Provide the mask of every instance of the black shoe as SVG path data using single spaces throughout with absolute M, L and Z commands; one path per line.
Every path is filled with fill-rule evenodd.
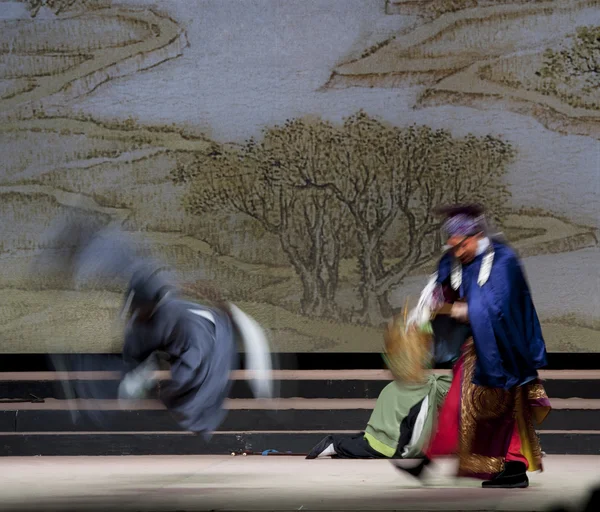
M 329 445 L 333 443 L 333 438 L 330 434 L 317 444 L 309 453 L 306 457 L 306 459 L 316 459 Z
M 420 479 L 424 468 L 428 466 L 432 461 L 425 456 L 418 464 L 417 466 L 409 467 L 402 466 L 397 460 L 391 460 L 393 466 L 400 471 L 407 473 L 416 478 Z
M 527 469 L 524 463 L 516 461 L 510 461 L 505 463 L 505 466 L 502 472 L 501 472 L 491 480 L 482 482 L 482 488 L 508 488 L 512 489 L 517 488 L 527 488 L 529 485 L 529 480 L 526 473 Z

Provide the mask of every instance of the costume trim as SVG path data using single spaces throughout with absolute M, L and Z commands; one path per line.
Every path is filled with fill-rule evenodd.
M 481 287 L 486 284 L 489 279 L 494 260 L 495 253 L 492 244 L 490 243 L 483 258 L 477 281 L 478 285 Z M 462 265 L 458 259 L 454 258 L 452 265 L 451 276 L 451 285 L 454 291 L 458 291 L 462 284 Z
M 385 444 L 377 439 L 369 433 L 365 433 L 364 438 L 372 449 L 373 449 L 386 457 L 390 458 L 394 456 L 396 452 L 396 448 L 393 448 Z
M 487 282 L 490 276 L 495 254 L 493 248 L 493 247 L 490 243 L 483 258 L 478 278 L 478 285 L 481 287 Z

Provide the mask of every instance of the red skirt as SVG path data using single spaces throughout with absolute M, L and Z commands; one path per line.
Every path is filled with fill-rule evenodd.
M 533 422 L 541 423 L 550 411 L 550 404 L 542 384 L 538 381 L 510 390 L 478 386 L 472 383 L 476 360 L 475 350 L 472 338 L 464 345 L 462 355 L 453 370 L 454 374 L 450 389 L 438 416 L 436 432 L 425 453 L 430 460 L 443 455 L 459 454 L 459 476 L 487 479 L 502 471 L 505 461 L 523 461 L 530 471 L 542 470 L 541 449 Z

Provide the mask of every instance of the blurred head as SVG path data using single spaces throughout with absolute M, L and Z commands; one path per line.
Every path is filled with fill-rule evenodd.
M 153 300 L 151 301 L 140 301 L 132 302 L 129 312 L 134 322 L 138 322 L 142 323 L 147 322 L 151 319 L 158 304 L 159 300 Z
M 438 213 L 446 217 L 443 225 L 443 229 L 447 236 L 447 245 L 450 251 L 464 264 L 471 262 L 477 256 L 478 243 L 484 236 L 485 226 L 484 209 L 479 205 L 454 205 L 443 207 L 438 209 Z
M 477 255 L 478 243 L 484 236 L 483 232 L 470 236 L 455 235 L 450 237 L 447 242 L 447 245 L 456 258 L 458 258 L 462 264 L 467 264 L 474 260 Z
M 174 288 L 167 280 L 162 272 L 163 269 L 146 266 L 137 270 L 133 275 L 130 281 L 123 310 L 123 315 L 134 317 L 136 322 L 146 322 L 151 319 L 159 305 L 174 289 Z

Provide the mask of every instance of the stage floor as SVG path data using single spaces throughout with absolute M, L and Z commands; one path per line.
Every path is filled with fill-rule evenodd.
M 324 460 L 307 461 L 301 457 L 263 456 L 187 456 L 183 457 L 155 456 L 142 457 L 125 456 L 121 457 L 52 457 L 0 458 L 0 510 L 114 510 L 166 512 L 212 510 L 401 510 L 424 511 L 450 510 L 457 511 L 543 511 L 557 504 L 577 505 L 585 497 L 591 486 L 600 483 L 600 456 L 550 456 L 545 458 L 545 473 L 530 475 L 531 487 L 525 490 L 483 490 L 477 481 L 451 478 L 454 463 L 450 460 L 442 461 L 429 481 L 430 485 L 422 486 L 408 476 L 400 475 L 388 461 Z

